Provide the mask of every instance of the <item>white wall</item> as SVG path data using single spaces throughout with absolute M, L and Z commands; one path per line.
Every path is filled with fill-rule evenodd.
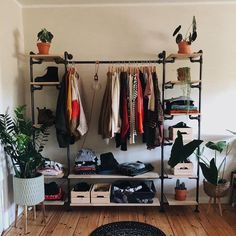
M 115 6 L 68 7 L 28 8 L 23 9 L 24 34 L 25 38 L 25 52 L 36 51 L 36 35 L 44 26 L 54 34 L 53 44 L 50 53 L 61 53 L 66 50 L 74 55 L 74 59 L 77 60 L 156 59 L 159 52 L 165 50 L 169 53 L 178 51 L 172 33 L 177 25 L 182 24 L 185 31 L 191 23 L 192 15 L 196 15 L 198 30 L 198 40 L 192 44 L 193 51 L 204 50 L 202 109 L 202 130 L 203 138 L 223 139 L 228 137 L 226 128 L 236 130 L 234 102 L 236 98 L 235 62 L 236 50 L 235 42 L 236 34 L 232 26 L 236 19 L 236 4 L 166 4 Z M 150 151 L 146 150 L 146 146 L 139 141 L 136 145 L 129 146 L 127 153 L 116 149 L 113 141 L 107 146 L 97 134 L 97 125 L 101 102 L 105 86 L 107 66 L 100 65 L 99 76 L 102 88 L 96 95 L 96 100 L 91 123 L 85 146 L 93 149 L 99 154 L 103 152 L 112 151 L 119 162 L 140 160 L 153 163 L 158 170 L 160 170 L 160 148 Z M 90 112 L 92 92 L 91 85 L 95 66 L 85 66 L 79 65 L 78 69 L 81 75 L 86 113 Z M 45 105 L 51 109 L 55 110 L 57 92 L 50 88 L 43 92 L 37 92 L 37 100 L 40 101 L 37 105 L 41 106 Z M 52 146 L 52 142 L 56 144 L 56 141 L 52 134 L 51 143 L 47 143 L 47 153 L 50 158 L 66 162 L 66 153 Z M 167 80 L 175 80 L 176 68 L 182 64 L 168 66 Z M 71 159 L 73 160 L 77 151 L 81 148 L 82 140 L 72 147 Z M 198 79 L 198 65 L 192 65 L 192 79 Z M 235 161 L 230 157 L 227 175 L 236 165 Z M 35 75 L 43 75 L 42 68 L 38 67 Z M 191 180 L 187 186 L 193 192 L 194 184 Z M 173 184 L 168 184 L 167 191 L 173 191 Z M 27 101 L 29 101 L 29 86 L 26 86 Z M 161 66 L 158 66 L 159 78 L 161 78 Z M 167 161 L 169 152 L 167 148 L 166 155 Z M 168 96 L 176 95 L 168 92 Z M 196 98 L 196 92 L 192 94 Z M 183 121 L 187 121 L 185 116 Z
M 8 0 L 6 1 L 1 1 L 0 6 L 0 53 L 0 113 L 5 112 L 9 106 L 9 112 L 11 113 L 16 106 L 24 104 L 24 86 L 22 63 L 20 56 L 24 51 L 23 45 L 24 41 L 23 36 L 22 11 L 18 4 L 13 0 Z M 0 146 L 0 235 L 2 230 L 7 228 L 12 222 L 14 218 L 14 209 L 12 193 L 12 178 L 7 167 L 4 154 L 2 149 Z

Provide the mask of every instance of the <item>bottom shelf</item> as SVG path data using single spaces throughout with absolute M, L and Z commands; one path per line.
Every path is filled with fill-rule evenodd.
M 47 205 L 57 205 L 60 206 L 58 205 L 63 206 L 64 205 L 66 201 L 64 200 L 59 200 L 57 201 L 44 201 L 44 204 Z
M 160 206 L 160 203 L 158 198 L 156 196 L 153 200 L 153 203 L 146 203 L 148 204 L 142 203 L 112 203 L 112 202 L 107 204 L 101 203 L 103 204 L 95 203 L 91 203 L 77 204 L 79 203 L 75 204 L 71 203 L 70 206 L 148 206 L 146 207 L 153 206 Z
M 197 201 L 190 197 L 186 197 L 188 198 L 184 201 L 181 201 L 175 200 L 174 194 L 165 194 L 165 197 L 169 205 L 175 206 L 176 204 L 176 206 L 181 205 L 198 205 Z

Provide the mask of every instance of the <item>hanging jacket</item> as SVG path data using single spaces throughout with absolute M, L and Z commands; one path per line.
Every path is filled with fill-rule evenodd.
M 117 133 L 120 132 L 120 116 L 119 112 L 120 102 L 120 82 L 119 73 L 115 72 L 112 76 L 112 92 L 111 96 L 112 100 L 112 108 L 111 125 L 111 137 L 114 137 L 116 132 Z
M 154 111 L 148 110 L 148 119 L 146 123 L 147 127 L 147 136 L 146 134 L 147 142 L 147 149 L 153 149 L 160 146 L 162 142 L 163 138 L 163 118 L 164 120 L 160 97 L 160 91 L 158 85 L 158 81 L 156 72 L 152 72 L 153 87 L 155 96 L 155 109 Z
M 136 129 L 138 133 L 144 133 L 143 123 L 144 119 L 144 115 L 143 102 L 143 95 L 141 83 L 139 76 L 139 71 L 136 76 L 137 76 L 137 91 L 136 108 Z
M 64 148 L 68 146 L 69 144 L 73 143 L 73 139 L 71 137 L 69 130 L 67 116 L 66 117 L 67 111 L 66 102 L 68 101 L 66 100 L 67 94 L 67 83 L 69 74 L 66 72 L 63 77 L 62 79 L 61 86 L 58 97 L 57 101 L 56 116 L 55 123 L 57 140 L 60 148 Z
M 102 139 L 111 138 L 111 125 L 112 107 L 112 100 L 111 96 L 112 90 L 112 74 L 113 73 L 109 72 L 107 74 L 107 82 L 105 90 L 103 97 L 100 114 L 99 119 L 98 130 L 98 134 L 102 135 Z

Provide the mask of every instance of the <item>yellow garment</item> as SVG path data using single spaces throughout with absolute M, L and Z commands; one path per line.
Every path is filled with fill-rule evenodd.
M 67 86 L 68 84 L 67 89 L 66 105 L 67 112 L 67 115 L 69 123 L 70 123 L 72 115 L 72 86 L 73 74 L 70 70 L 68 77 L 66 78 L 68 79 L 67 83 L 68 81 Z

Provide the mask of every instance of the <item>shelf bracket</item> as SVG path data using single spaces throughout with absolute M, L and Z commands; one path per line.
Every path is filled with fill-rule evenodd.
M 165 114 L 164 119 L 165 120 L 172 120 L 174 116 L 172 115 L 170 115 L 166 116 Z
M 43 88 L 43 86 L 42 85 L 34 86 L 36 85 L 31 85 L 31 90 L 32 92 L 36 90 L 42 90 Z
M 189 115 L 189 119 L 194 120 L 198 120 L 199 122 L 200 118 L 200 115 L 197 116 Z
M 201 82 L 198 83 L 200 84 L 195 85 L 191 84 L 190 87 L 192 88 L 196 88 L 200 89 L 201 87 Z
M 173 89 L 174 88 L 174 84 L 172 83 L 168 83 L 168 81 L 165 85 L 165 89 Z

